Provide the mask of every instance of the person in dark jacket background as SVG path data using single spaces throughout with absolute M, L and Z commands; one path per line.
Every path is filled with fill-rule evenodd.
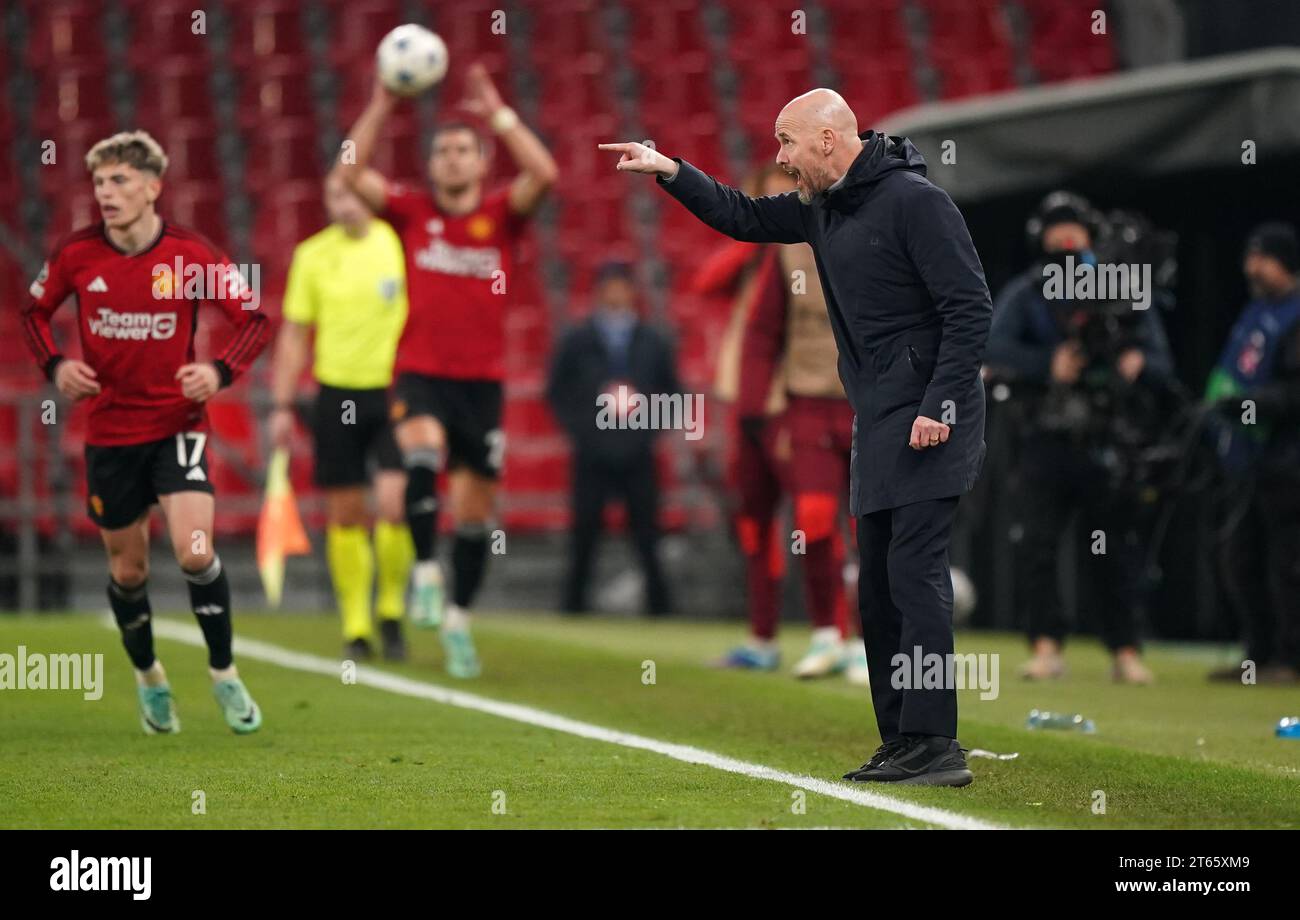
M 1300 249 L 1295 228 L 1283 223 L 1266 223 L 1255 229 L 1247 241 L 1243 267 L 1253 296 L 1233 328 L 1207 386 L 1206 399 L 1218 408 L 1220 455 L 1236 500 L 1220 560 L 1225 589 L 1246 635 L 1246 658 L 1255 663 L 1255 680 L 1260 683 L 1300 684 L 1300 282 Z M 1211 673 L 1212 679 L 1242 682 L 1245 674 L 1240 666 L 1233 666 Z
M 598 269 L 594 311 L 586 321 L 564 334 L 555 352 L 546 392 L 556 417 L 573 442 L 572 523 L 569 568 L 561 604 L 563 611 L 575 613 L 587 610 L 587 594 L 605 506 L 610 497 L 620 496 L 625 503 L 629 529 L 645 575 L 647 608 L 653 615 L 670 612 L 670 597 L 658 555 L 659 530 L 657 522 L 659 493 L 654 461 L 654 428 L 609 427 L 599 424 L 602 403 L 625 407 L 634 394 L 681 394 L 672 348 L 666 338 L 639 318 L 631 265 L 610 261 Z
M 859 602 L 876 719 L 883 743 L 866 765 L 845 775 L 851 780 L 963 786 L 973 779 L 957 741 L 957 694 L 952 679 L 915 687 L 912 677 L 929 661 L 953 662 L 952 587 L 948 551 L 958 498 L 973 486 L 984 460 L 984 388 L 979 376 L 992 305 L 981 265 L 962 216 L 946 193 L 926 179 L 926 162 L 910 141 L 869 131 L 859 134 L 856 118 L 839 93 L 819 88 L 790 101 L 776 118 L 777 162 L 796 179 L 796 192 L 751 199 L 684 162 L 637 143 L 602 144 L 599 148 L 620 153 L 617 169 L 656 175 L 659 185 L 710 227 L 734 238 L 754 242 L 811 243 L 839 352 L 839 373 L 856 418 L 849 507 L 859 520 Z
M 1137 545 L 1139 503 L 1126 483 L 1116 483 L 1104 460 L 1114 455 L 1114 445 L 1085 421 L 1092 416 L 1060 411 L 1067 400 L 1072 407 L 1098 388 L 1131 397 L 1164 389 L 1173 374 L 1172 357 L 1158 309 L 1128 312 L 1130 326 L 1099 343 L 1088 332 L 1100 306 L 1045 297 L 1045 269 L 1069 259 L 1078 264 L 1097 265 L 1096 240 L 1102 219 L 1085 198 L 1060 189 L 1047 195 L 1029 224 L 1041 258 L 1002 288 L 995 303 L 986 361 L 994 375 L 1009 382 L 1016 396 L 1029 395 L 1032 404 L 1018 460 L 1022 492 L 1020 518 L 1024 533 L 1017 546 L 1021 564 L 1017 594 L 1032 653 L 1019 674 L 1029 680 L 1057 679 L 1066 673 L 1062 650 L 1067 632 L 1058 573 L 1058 557 L 1067 525 L 1076 528 L 1083 540 L 1099 530 L 1119 545 L 1092 557 L 1101 574 L 1088 580 L 1099 589 L 1095 604 L 1103 640 L 1113 656 L 1112 679 L 1123 684 L 1149 684 L 1155 678 L 1140 658 L 1141 563 L 1146 553 Z M 1081 419 L 1077 425 L 1057 419 Z

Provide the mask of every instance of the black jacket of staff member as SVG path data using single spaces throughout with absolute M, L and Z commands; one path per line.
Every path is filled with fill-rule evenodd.
M 630 266 L 612 262 L 599 269 L 597 308 L 591 317 L 564 335 L 555 352 L 546 391 L 553 412 L 573 441 L 572 492 L 572 526 L 569 571 L 561 604 L 564 611 L 576 613 L 587 609 L 587 594 L 606 501 L 621 496 L 626 508 L 630 533 L 646 577 L 646 604 L 651 614 L 669 613 L 670 600 L 657 552 L 659 533 L 657 522 L 659 494 L 653 451 L 656 429 L 602 426 L 612 415 L 600 408 L 602 398 L 626 396 L 682 393 L 669 340 L 636 316 Z
M 948 552 L 958 497 L 973 486 L 984 460 L 984 393 L 979 374 L 991 315 L 990 299 L 980 262 L 964 221 L 948 195 L 925 178 L 925 161 L 909 140 L 848 129 L 855 119 L 838 94 L 817 89 L 792 101 L 777 118 L 778 160 L 796 176 L 797 192 L 752 199 L 679 160 L 670 160 L 642 145 L 612 145 L 625 156 L 618 168 L 655 172 L 662 187 L 708 225 L 736 239 L 765 243 L 807 242 L 812 245 L 839 353 L 839 374 L 857 417 L 850 504 L 858 520 L 859 606 L 877 724 L 884 744 L 864 766 L 845 775 L 856 781 L 966 785 L 972 778 L 957 740 L 957 695 L 953 680 L 943 678 L 938 687 L 913 679 L 925 664 L 953 662 L 952 591 Z M 854 153 L 848 163 L 835 163 L 840 148 Z
M 969 490 L 977 479 L 984 455 L 984 391 L 979 372 L 991 316 L 991 302 L 979 259 L 962 216 L 946 193 L 926 179 L 925 159 L 910 141 L 869 131 L 859 135 L 865 147 L 839 183 L 804 206 L 795 193 L 752 199 L 682 162 L 675 178 L 660 185 L 707 224 L 740 241 L 812 244 L 839 350 L 839 373 L 857 418 L 850 510 L 856 516 L 925 500 L 957 496 Z M 912 423 L 919 415 L 952 425 L 951 437 L 940 449 L 916 451 L 908 447 Z

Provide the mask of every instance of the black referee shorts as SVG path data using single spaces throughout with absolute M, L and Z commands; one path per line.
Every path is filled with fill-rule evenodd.
M 383 389 L 354 389 L 321 385 L 312 413 L 311 428 L 315 446 L 314 482 L 321 488 L 333 488 L 368 484 L 376 470 L 403 470 L 403 465 L 388 416 L 387 390 Z

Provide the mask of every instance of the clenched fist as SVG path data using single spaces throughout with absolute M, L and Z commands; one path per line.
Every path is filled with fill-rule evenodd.
M 205 402 L 220 389 L 220 376 L 215 366 L 210 363 L 193 363 L 182 366 L 174 377 L 181 382 L 182 392 L 186 398 L 199 402 Z
M 54 381 L 57 389 L 65 397 L 74 401 L 99 394 L 101 390 L 96 373 L 90 366 L 81 361 L 73 359 L 63 359 L 56 367 Z
M 913 424 L 908 445 L 915 450 L 922 450 L 948 442 L 951 430 L 950 426 L 923 416 L 918 416 Z

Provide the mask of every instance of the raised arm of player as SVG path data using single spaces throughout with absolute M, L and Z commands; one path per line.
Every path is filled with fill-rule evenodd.
M 505 105 L 486 69 L 481 63 L 475 63 L 468 69 L 466 86 L 467 94 L 462 106 L 487 122 L 498 135 L 520 171 L 511 186 L 509 194 L 510 210 L 519 215 L 529 215 L 537 208 L 546 193 L 558 178 L 558 165 L 536 134 L 527 127 L 510 108 Z
M 64 357 L 57 347 L 52 335 L 50 318 L 73 290 L 63 273 L 60 257 L 62 250 L 59 246 L 51 256 L 29 290 L 31 298 L 22 311 L 21 323 L 26 341 L 43 373 L 52 381 L 63 396 L 73 401 L 99 394 L 100 388 L 94 369 L 84 362 Z
M 387 203 L 387 179 L 369 166 L 377 139 L 384 123 L 397 104 L 398 97 L 386 88 L 376 75 L 370 101 L 353 126 L 345 139 L 334 170 L 353 191 L 376 213 L 383 211 Z

